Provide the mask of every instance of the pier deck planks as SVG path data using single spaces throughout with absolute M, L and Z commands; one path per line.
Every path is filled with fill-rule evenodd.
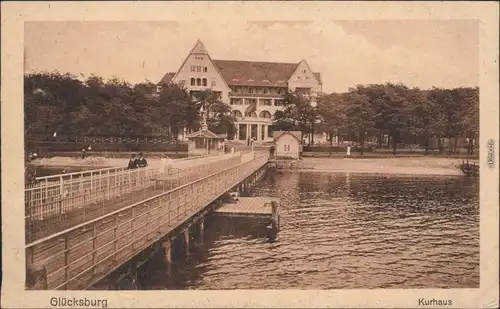
M 214 214 L 217 215 L 239 217 L 272 217 L 272 209 L 271 202 L 274 201 L 278 202 L 278 199 L 269 197 L 240 197 L 238 201 L 234 203 L 225 204 L 218 208 L 219 209 L 214 210 Z

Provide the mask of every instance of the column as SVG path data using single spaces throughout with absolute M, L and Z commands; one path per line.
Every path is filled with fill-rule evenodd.
M 261 139 L 261 131 L 262 127 L 261 129 L 261 124 L 257 124 L 257 139 L 255 140 L 260 141 Z
M 266 141 L 268 138 L 268 125 L 264 125 L 264 137 Z
M 239 136 L 240 132 L 239 127 L 240 129 L 240 124 L 238 123 L 236 123 L 236 134 L 234 138 L 234 140 L 239 140 Z
M 249 137 L 251 137 L 251 125 L 249 124 L 247 124 L 247 128 L 246 133 L 245 140 L 248 140 Z

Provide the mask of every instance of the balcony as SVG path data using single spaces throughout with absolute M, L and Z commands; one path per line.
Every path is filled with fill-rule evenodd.
M 251 93 L 233 92 L 229 92 L 229 97 L 240 98 L 244 97 L 247 98 L 277 98 L 281 99 L 285 97 L 284 96 L 283 94 L 273 93 Z
M 254 123 L 265 124 L 271 125 L 273 121 L 272 122 L 272 118 L 255 117 L 251 117 L 247 116 L 248 117 L 236 117 L 236 122 Z

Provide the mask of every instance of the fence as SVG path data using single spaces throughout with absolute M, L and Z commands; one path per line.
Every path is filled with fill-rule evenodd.
M 172 230 L 203 209 L 214 200 L 233 187 L 264 165 L 268 159 L 268 155 L 264 154 L 230 167 L 212 172 L 175 188 L 108 214 L 27 245 L 26 250 L 27 265 L 29 269 L 42 269 L 45 281 L 36 288 L 41 289 L 83 289 L 87 288 L 133 257 L 138 253 L 161 239 Z
M 39 135 L 34 134 L 26 136 L 26 140 L 31 141 L 39 141 L 62 142 L 73 142 L 96 143 L 119 143 L 130 144 L 137 143 L 170 144 L 174 144 L 173 139 L 167 136 L 100 136 L 70 136 L 60 135 L 54 136 L 51 134 L 45 134 Z
M 65 181 L 74 179 L 82 177 L 90 177 L 94 175 L 102 174 L 106 174 L 126 171 L 127 167 L 120 166 L 120 167 L 103 168 L 91 170 L 82 171 L 78 172 L 53 175 L 48 176 L 36 177 L 37 183 L 38 181 L 38 186 L 42 186 L 45 184 L 52 183 L 58 181 Z M 208 157 L 212 157 L 217 154 L 207 154 L 209 155 L 204 155 L 174 159 L 174 164 L 181 163 L 185 161 L 189 161 L 205 159 Z
M 25 190 L 25 208 L 26 236 L 28 242 L 54 231 L 55 226 L 67 227 L 71 222 L 83 222 L 97 216 L 116 209 L 121 204 L 131 200 L 135 202 L 141 195 L 145 198 L 162 190 L 170 189 L 196 177 L 201 177 L 216 170 L 240 164 L 243 156 L 239 153 L 207 157 L 200 160 L 184 160 L 174 161 L 173 167 L 167 170 L 158 165 L 146 168 L 130 170 L 124 169 L 105 169 L 93 172 L 86 177 L 74 177 L 70 175 L 68 179 L 53 177 L 45 177 L 46 181 Z M 158 187 L 156 179 L 163 178 L 162 185 Z M 84 175 L 85 171 L 77 175 Z M 75 210 L 82 210 L 75 214 Z

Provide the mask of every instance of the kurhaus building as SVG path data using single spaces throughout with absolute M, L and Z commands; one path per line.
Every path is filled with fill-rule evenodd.
M 167 73 L 160 82 L 165 83 L 171 82 L 183 84 L 190 93 L 207 89 L 220 93 L 224 103 L 229 104 L 236 119 L 236 133 L 234 139 L 244 141 L 250 138 L 260 141 L 271 141 L 273 135 L 270 128 L 274 113 L 283 106 L 284 96 L 287 90 L 300 92 L 312 96 L 312 104 L 315 104 L 315 96 L 322 91 L 321 73 L 313 72 L 305 60 L 295 63 L 259 62 L 224 60 L 218 60 L 212 59 L 202 42 L 198 40 L 176 73 Z

